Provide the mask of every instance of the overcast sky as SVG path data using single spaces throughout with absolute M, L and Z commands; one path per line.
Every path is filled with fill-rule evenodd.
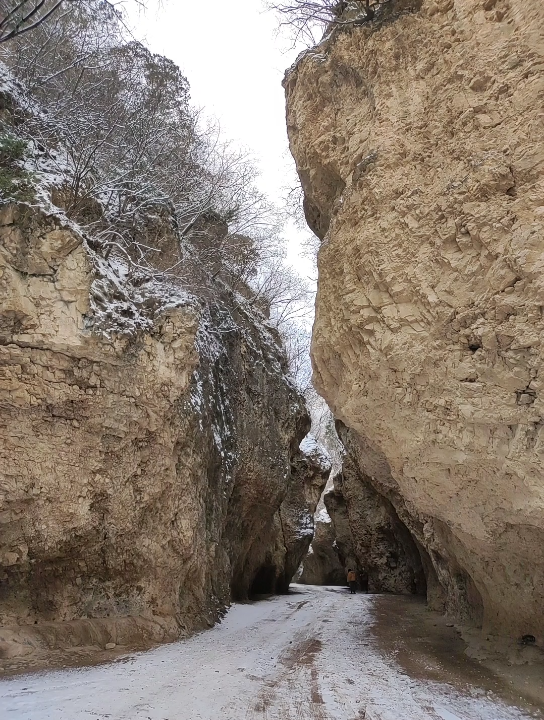
M 219 121 L 224 137 L 233 140 L 236 144 L 249 149 L 256 158 L 262 174 L 259 184 L 275 201 L 281 197 L 283 187 L 289 183 L 288 145 L 286 136 L 284 95 L 281 83 L 286 68 L 292 64 L 301 48 L 292 48 L 286 38 L 276 36 L 277 20 L 273 14 L 264 10 L 262 0 L 204 0 L 193 1 L 165 0 L 159 10 L 150 8 L 145 15 L 133 17 L 136 27 L 136 35 L 142 38 L 152 51 L 165 55 L 175 61 L 189 80 L 193 102 Z M 287 233 L 289 240 L 289 260 L 304 275 L 312 274 L 311 263 L 299 257 L 301 234 L 290 228 Z

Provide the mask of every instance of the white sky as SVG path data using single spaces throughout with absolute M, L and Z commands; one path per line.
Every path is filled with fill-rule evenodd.
M 224 137 L 249 150 L 256 159 L 261 172 L 259 186 L 274 200 L 279 201 L 284 186 L 290 184 L 290 164 L 285 124 L 284 92 L 281 83 L 285 69 L 291 65 L 301 48 L 290 48 L 287 39 L 276 36 L 277 20 L 273 13 L 265 11 L 261 0 L 196 0 L 192 2 L 176 0 L 164 0 L 160 8 L 148 10 L 145 14 L 132 18 L 136 25 L 135 33 L 154 51 L 175 60 L 189 81 L 193 103 L 218 120 Z M 290 226 L 286 233 L 288 240 L 288 260 L 302 275 L 311 276 L 313 272 L 310 261 L 300 255 L 300 244 L 303 234 Z

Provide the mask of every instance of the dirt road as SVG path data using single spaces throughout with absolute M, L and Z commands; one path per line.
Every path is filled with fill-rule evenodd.
M 401 598 L 362 595 L 352 596 L 337 589 L 296 586 L 290 595 L 247 605 L 236 605 L 220 625 L 189 640 L 128 657 L 108 665 L 19 677 L 0 682 L 0 714 L 3 720 L 363 720 L 519 720 L 544 717 L 536 707 L 530 705 L 492 675 L 461 655 L 462 645 L 454 631 L 436 619 L 436 638 L 427 638 L 422 625 L 426 611 L 412 601 Z

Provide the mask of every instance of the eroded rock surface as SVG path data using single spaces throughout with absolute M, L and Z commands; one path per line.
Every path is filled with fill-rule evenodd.
M 393 503 L 388 497 L 388 487 L 378 485 L 378 480 L 366 474 L 368 452 L 358 441 L 356 436 L 338 423 L 339 434 L 346 451 L 341 477 L 335 484 L 335 493 L 342 498 L 335 501 L 328 500 L 335 524 L 339 526 L 340 543 L 348 559 L 351 553 L 355 559 L 353 567 L 358 569 L 360 576 L 369 592 L 386 592 L 400 594 L 426 595 L 426 582 L 420 553 L 411 533 L 399 517 Z M 342 511 L 344 507 L 349 531 L 349 540 L 342 538 Z M 400 500 L 391 493 L 392 501 Z
M 313 539 L 307 555 L 304 557 L 301 574 L 298 582 L 310 585 L 346 585 L 346 573 L 339 556 L 336 537 L 331 519 L 325 508 L 315 515 L 315 530 Z
M 352 533 L 349 521 L 347 505 L 342 489 L 343 485 L 343 473 L 341 472 L 334 477 L 332 486 L 324 495 L 324 503 L 328 514 L 331 519 L 332 529 L 340 563 L 344 569 L 344 581 L 346 578 L 348 569 L 357 570 L 360 576 L 363 568 L 359 563 L 355 554 Z
M 6 202 L 0 210 L 0 651 L 5 656 L 70 645 L 147 643 L 171 639 L 214 622 L 233 597 L 246 597 L 260 566 L 260 556 L 276 543 L 276 515 L 292 511 L 282 501 L 307 490 L 308 476 L 298 476 L 300 465 L 312 461 L 298 450 L 309 424 L 303 402 L 286 375 L 286 360 L 276 332 L 219 281 L 198 293 L 185 293 L 175 281 L 142 276 L 133 281 L 122 273 L 122 264 L 109 263 L 92 251 L 78 228 L 53 211 Z M 289 582 L 285 561 L 280 570 Z
M 482 621 L 487 632 L 520 636 L 528 632 L 544 643 L 544 514 L 542 360 L 544 285 L 543 263 L 544 79 L 544 7 L 539 0 L 424 0 L 420 2 L 389 2 L 369 25 L 336 32 L 304 56 L 286 77 L 290 142 L 305 192 L 308 221 L 324 240 L 319 257 L 319 285 L 312 351 L 317 388 L 362 446 L 363 472 L 374 489 L 386 496 L 420 548 L 428 582 L 449 608 Z
M 284 593 L 288 591 L 289 584 L 307 553 L 314 536 L 314 515 L 331 470 L 331 462 L 325 452 L 321 449 L 310 434 L 301 445 L 301 450 L 293 456 L 291 463 L 291 472 L 293 479 L 286 496 L 274 519 L 274 544 L 267 543 L 270 548 L 261 561 L 260 568 L 253 582 L 251 590 L 255 594 L 279 592 Z M 265 549 L 266 543 L 260 547 Z

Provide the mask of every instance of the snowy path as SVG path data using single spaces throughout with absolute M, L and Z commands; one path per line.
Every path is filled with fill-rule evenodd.
M 489 687 L 470 687 L 454 681 L 436 658 L 422 662 L 432 665 L 428 679 L 419 672 L 408 672 L 395 662 L 396 651 L 383 646 L 374 630 L 380 598 L 360 595 L 354 597 L 331 589 L 297 586 L 291 595 L 254 604 L 235 606 L 220 626 L 188 640 L 129 657 L 109 665 L 20 677 L 0 682 L 0 717 L 4 720 L 356 720 L 516 720 L 544 716 L 517 708 L 489 691 Z M 395 635 L 395 612 L 388 618 L 389 634 Z

